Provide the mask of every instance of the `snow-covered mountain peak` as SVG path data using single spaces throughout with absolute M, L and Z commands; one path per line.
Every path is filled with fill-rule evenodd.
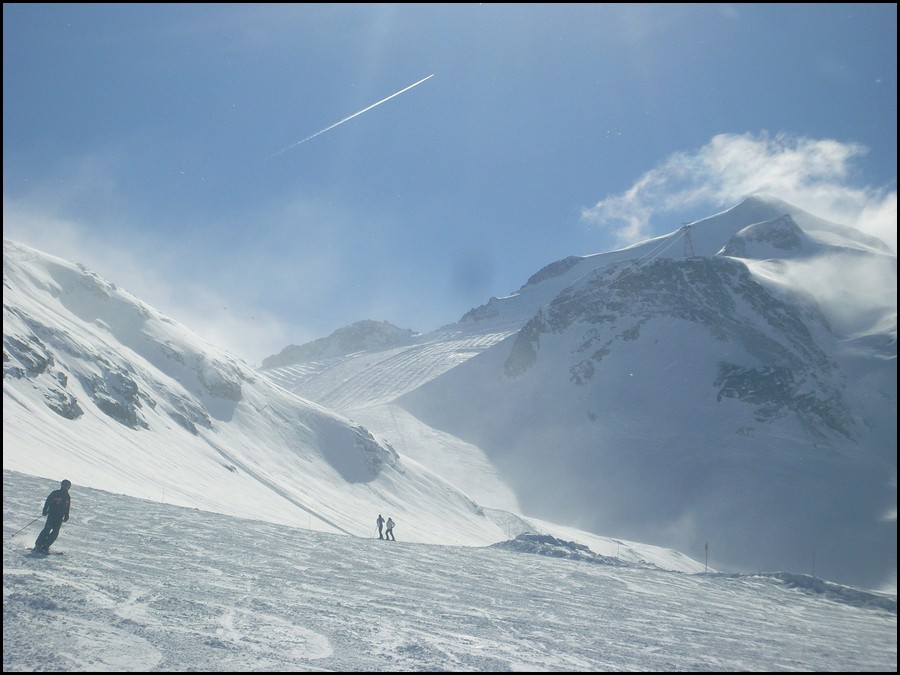
M 330 335 L 302 345 L 290 345 L 276 355 L 265 358 L 261 364 L 262 370 L 306 362 L 322 360 L 345 356 L 359 352 L 379 351 L 407 345 L 413 342 L 419 334 L 409 329 L 402 329 L 386 321 L 379 322 L 370 320 L 363 320 L 337 330 Z
M 800 255 L 809 249 L 810 243 L 804 233 L 788 213 L 774 220 L 761 222 L 745 227 L 732 237 L 718 254 L 733 257 L 763 259 L 779 257 L 791 257 Z
M 890 249 L 885 242 L 858 229 L 830 221 L 812 214 L 777 197 L 767 194 L 758 193 L 748 197 L 735 206 L 719 214 L 694 222 L 695 226 L 712 223 L 722 223 L 735 234 L 745 226 L 774 221 L 786 215 L 790 216 L 798 227 L 810 238 L 835 247 L 854 249 L 874 253 L 891 254 Z

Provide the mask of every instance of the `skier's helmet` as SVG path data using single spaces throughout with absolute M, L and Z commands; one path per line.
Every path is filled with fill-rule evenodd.
M 61 488 L 64 489 L 68 490 L 71 486 L 71 481 L 70 481 L 66 479 L 62 481 L 61 482 Z

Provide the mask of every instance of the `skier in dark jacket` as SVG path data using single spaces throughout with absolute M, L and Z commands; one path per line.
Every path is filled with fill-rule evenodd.
M 383 540 L 383 527 L 385 520 L 380 513 L 376 521 L 376 525 L 378 533 L 378 538 Z
M 48 496 L 43 507 L 42 515 L 47 516 L 46 525 L 39 535 L 34 546 L 34 552 L 48 553 L 50 547 L 58 537 L 62 522 L 69 521 L 70 501 L 69 489 L 72 483 L 68 480 L 62 480 L 59 489 L 53 491 Z

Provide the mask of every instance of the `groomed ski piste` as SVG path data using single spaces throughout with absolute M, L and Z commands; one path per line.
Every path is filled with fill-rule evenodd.
M 27 556 L 44 519 L 16 533 L 36 515 L 52 481 L 4 471 L 4 672 L 327 671 L 867 671 L 896 672 L 896 597 L 865 592 L 797 574 L 734 575 L 678 572 L 650 565 L 541 554 L 529 546 L 460 547 L 403 542 L 403 522 L 396 525 L 397 542 L 317 532 L 231 517 L 72 486 L 72 514 L 53 547 L 64 555 Z

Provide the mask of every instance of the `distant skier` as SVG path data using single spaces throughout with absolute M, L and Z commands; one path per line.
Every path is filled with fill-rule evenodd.
M 381 514 L 379 514 L 376 523 L 378 534 L 378 539 L 383 539 L 383 526 L 385 521 Z
M 48 553 L 50 547 L 58 537 L 62 522 L 67 522 L 69 518 L 70 506 L 70 499 L 69 490 L 72 484 L 68 479 L 60 482 L 60 488 L 50 493 L 46 499 L 41 515 L 47 516 L 46 525 L 39 535 L 34 546 L 34 552 Z
M 385 539 L 390 540 L 396 541 L 393 533 L 393 529 L 395 524 L 393 520 L 389 517 L 386 522 Z

